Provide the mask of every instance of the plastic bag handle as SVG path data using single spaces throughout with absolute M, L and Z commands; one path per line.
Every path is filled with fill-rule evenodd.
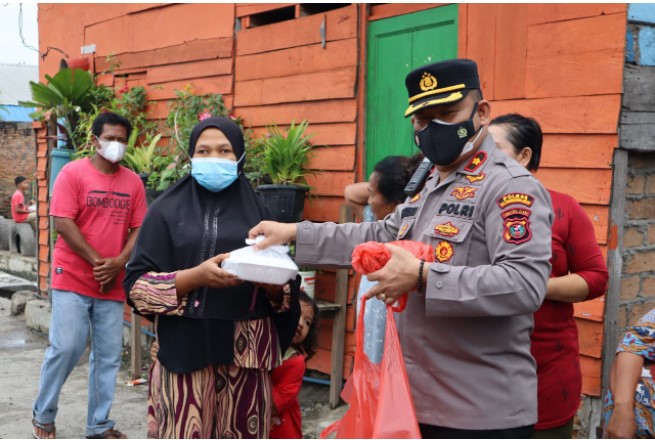
M 398 298 L 397 303 L 397 307 L 395 304 L 391 306 L 391 310 L 398 313 L 404 311 L 407 301 L 408 297 L 408 293 L 404 294 Z

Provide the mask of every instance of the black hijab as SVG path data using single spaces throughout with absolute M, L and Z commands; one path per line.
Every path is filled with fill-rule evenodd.
M 219 192 L 211 192 L 199 185 L 192 176 L 186 176 L 151 205 L 142 226 L 125 276 L 124 289 L 128 295 L 135 282 L 146 272 L 171 272 L 195 267 L 213 256 L 243 247 L 249 230 L 262 220 L 270 219 L 270 213 L 255 194 L 243 172 L 245 146 L 241 129 L 229 118 L 213 117 L 200 122 L 191 132 L 188 155 L 193 156 L 199 136 L 207 128 L 218 128 L 228 139 L 239 162 L 239 176 L 233 184 Z M 160 315 L 157 324 L 160 347 L 159 358 L 167 369 L 178 372 L 194 371 L 209 364 L 225 364 L 231 362 L 234 348 L 234 321 L 273 317 L 278 333 L 281 349 L 286 350 L 296 329 L 300 311 L 297 298 L 299 279 L 292 281 L 292 308 L 290 313 L 275 314 L 264 291 L 247 282 L 235 287 L 220 289 L 202 287 L 189 293 L 183 317 Z

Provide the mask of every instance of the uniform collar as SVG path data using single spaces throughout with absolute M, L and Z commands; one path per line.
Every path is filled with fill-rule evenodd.
M 472 157 L 461 165 L 456 171 L 456 173 L 475 176 L 480 175 L 491 159 L 493 152 L 496 148 L 495 142 L 492 136 L 487 133 L 481 145 Z

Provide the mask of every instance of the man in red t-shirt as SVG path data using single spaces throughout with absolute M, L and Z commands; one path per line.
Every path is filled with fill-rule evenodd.
M 86 438 L 126 438 L 123 434 L 114 429 L 114 421 L 109 419 L 116 379 L 121 360 L 124 292 L 122 288 L 124 270 L 146 211 L 144 187 L 138 175 L 119 165 L 124 155 L 132 127 L 128 120 L 116 114 L 107 112 L 98 116 L 92 124 L 96 154 L 92 157 L 74 161 L 66 165 L 57 176 L 50 205 L 50 214 L 54 219 L 54 226 L 59 235 L 55 245 L 52 264 L 52 315 L 49 342 L 42 368 L 38 394 L 33 407 L 33 433 L 36 438 L 55 438 L 54 424 L 59 394 L 64 383 L 84 352 L 91 331 L 91 353 L 89 361 L 89 397 L 86 428 Z
M 36 213 L 34 209 L 31 209 L 25 205 L 25 195 L 30 186 L 29 180 L 23 176 L 17 176 L 15 179 L 15 184 L 17 188 L 16 192 L 12 195 L 11 202 L 12 219 L 17 223 L 29 223 L 36 232 Z M 31 200 L 30 205 L 35 204 Z

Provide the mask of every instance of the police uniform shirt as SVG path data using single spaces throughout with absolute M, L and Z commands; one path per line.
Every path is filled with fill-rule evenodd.
M 534 424 L 537 420 L 537 387 L 536 364 L 530 352 L 530 335 L 533 325 L 532 313 L 538 309 L 544 299 L 550 270 L 552 213 L 550 197 L 545 189 L 527 170 L 496 148 L 493 138 L 488 134 L 473 157 L 440 183 L 437 172 L 429 179 L 421 193 L 397 207 L 394 213 L 375 223 L 345 224 L 303 222 L 298 225 L 296 260 L 299 265 L 349 267 L 352 250 L 357 244 L 368 241 L 388 242 L 399 239 L 420 241 L 432 245 L 436 261 L 430 264 L 424 292 L 409 292 L 406 310 L 398 315 L 397 324 L 418 420 L 422 423 L 453 428 L 478 430 L 514 428 Z

